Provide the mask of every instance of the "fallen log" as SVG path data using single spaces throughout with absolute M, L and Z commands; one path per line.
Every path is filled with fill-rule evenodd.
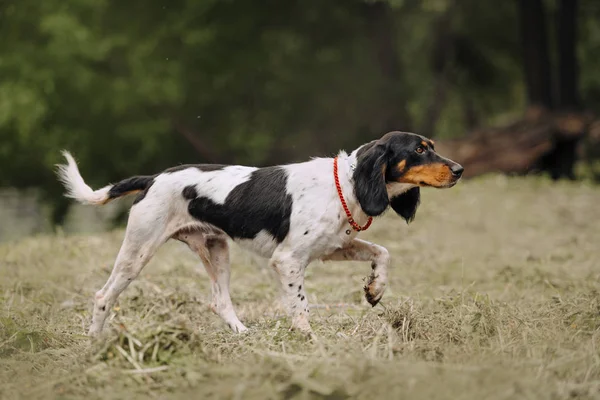
M 464 177 L 472 177 L 492 172 L 511 174 L 522 174 L 547 171 L 555 179 L 563 177 L 574 179 L 574 165 L 578 155 L 577 146 L 586 135 L 593 120 L 592 115 L 585 113 L 550 113 L 541 109 L 531 108 L 522 119 L 501 127 L 480 129 L 463 138 L 436 142 L 436 147 L 439 152 L 461 163 L 465 168 Z

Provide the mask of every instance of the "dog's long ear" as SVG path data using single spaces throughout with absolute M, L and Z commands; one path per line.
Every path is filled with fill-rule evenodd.
M 420 187 L 414 187 L 403 193 L 399 195 L 392 198 L 390 204 L 393 210 L 399 215 L 408 223 L 412 222 L 414 220 L 416 212 L 420 202 Z
M 385 181 L 385 177 L 387 165 L 387 145 L 374 141 L 364 146 L 358 153 L 356 169 L 353 174 L 354 182 L 354 191 L 363 211 L 370 216 L 377 216 L 383 213 L 389 205 L 389 201 Z

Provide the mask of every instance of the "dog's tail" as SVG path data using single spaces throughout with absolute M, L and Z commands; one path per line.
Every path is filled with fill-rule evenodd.
M 154 176 L 137 176 L 125 179 L 113 185 L 108 185 L 98 190 L 94 190 L 86 184 L 80 173 L 75 160 L 68 151 L 63 151 L 62 154 L 67 159 L 67 164 L 58 165 L 57 175 L 59 179 L 64 185 L 66 189 L 66 196 L 74 199 L 83 204 L 100 205 L 105 204 L 114 199 L 133 193 L 147 189 L 154 182 Z

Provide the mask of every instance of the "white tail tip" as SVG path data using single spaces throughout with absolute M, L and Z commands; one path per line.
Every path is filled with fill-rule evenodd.
M 109 185 L 95 191 L 86 184 L 80 173 L 75 160 L 69 152 L 63 149 L 62 154 L 66 158 L 67 164 L 63 164 L 57 165 L 57 172 L 58 178 L 64 185 L 66 189 L 65 196 L 74 199 L 83 204 L 89 204 L 96 205 L 105 204 L 109 199 L 108 193 L 112 185 Z

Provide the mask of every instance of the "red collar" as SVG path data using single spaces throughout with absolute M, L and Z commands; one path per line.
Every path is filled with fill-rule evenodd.
M 354 230 L 358 232 L 366 230 L 370 227 L 373 218 L 370 215 L 367 222 L 362 228 L 358 223 L 355 222 L 343 196 L 342 190 L 341 186 L 339 182 L 338 171 L 338 157 L 335 157 L 333 161 L 333 167 L 334 179 L 338 194 L 340 200 L 343 208 L 347 216 L 348 221 Z

